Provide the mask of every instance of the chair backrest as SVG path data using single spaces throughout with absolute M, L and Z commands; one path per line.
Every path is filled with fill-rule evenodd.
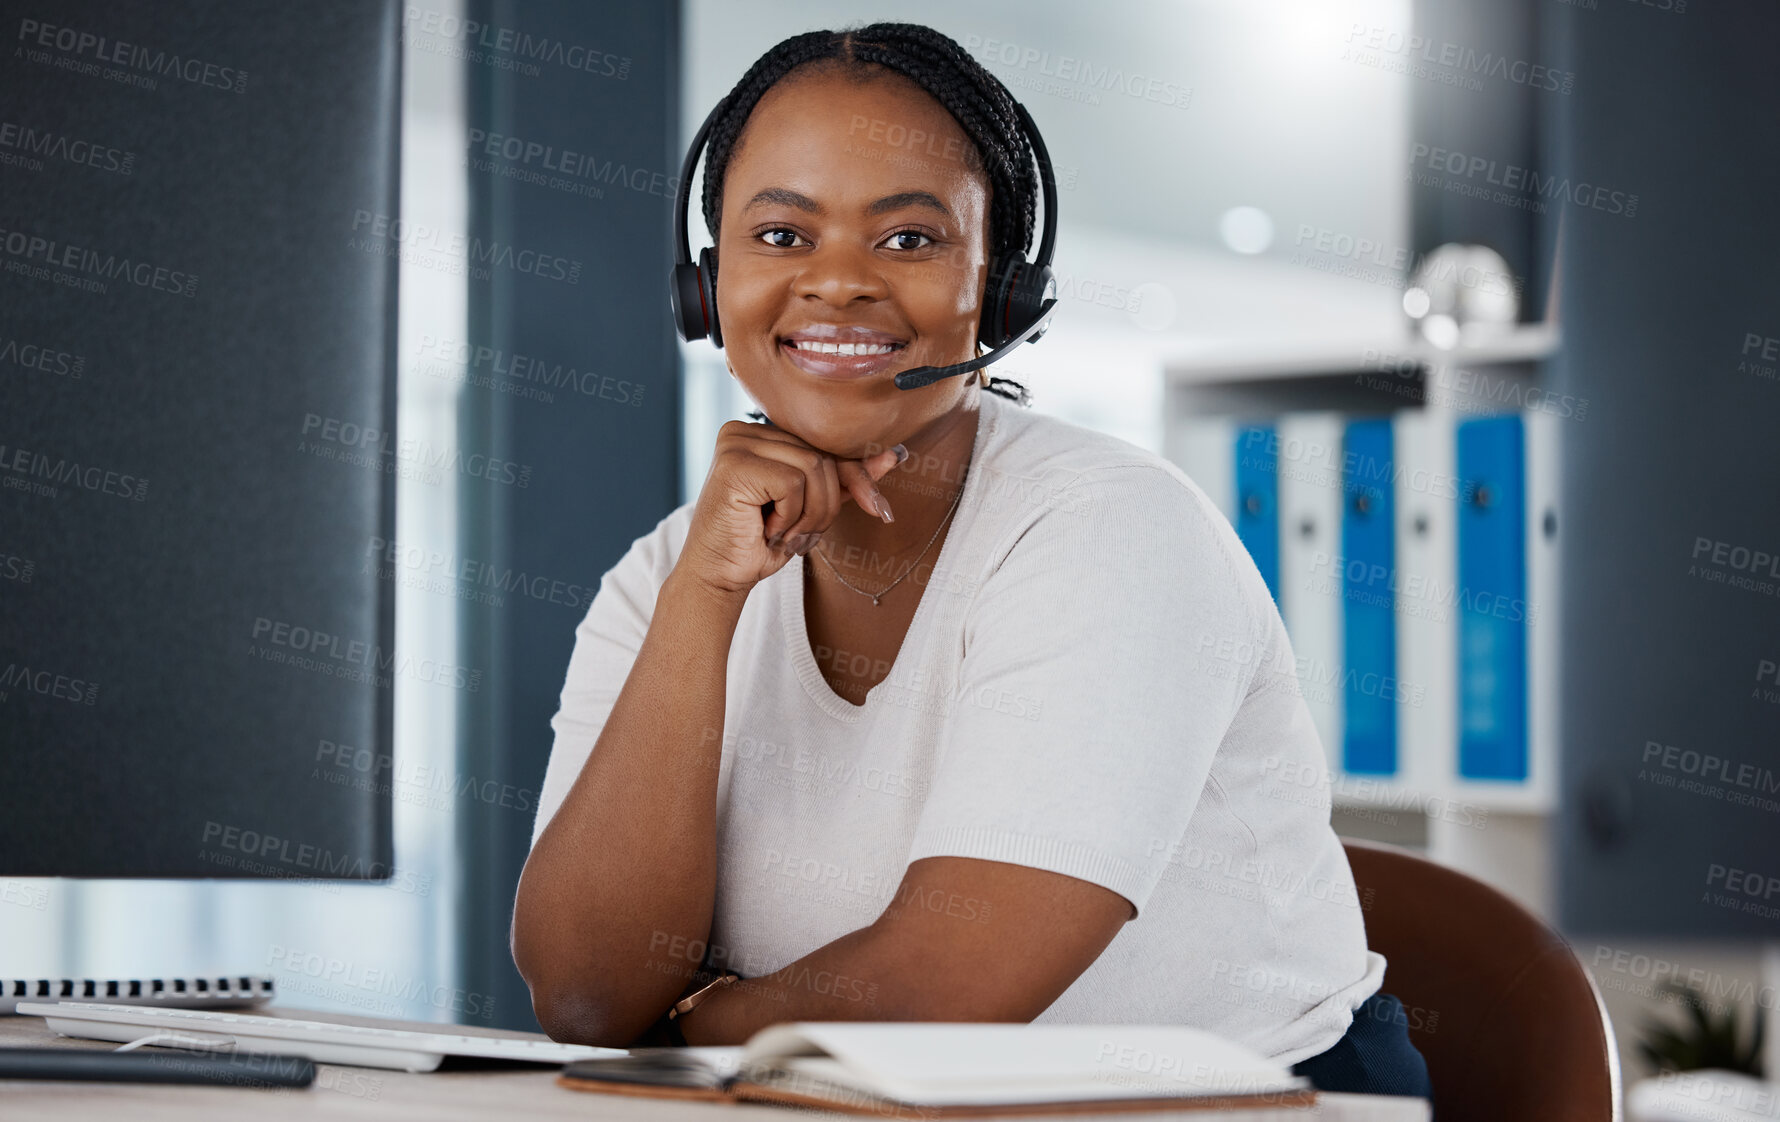
M 1403 1002 L 1410 1038 L 1426 1059 L 1434 1092 L 1433 1113 L 1438 1122 L 1531 1119 L 1571 1122 L 1618 1122 L 1620 1085 L 1615 1037 L 1598 989 L 1568 943 L 1525 908 L 1481 881 L 1401 848 L 1343 839 L 1364 912 L 1369 946 L 1388 960 L 1383 989 Z

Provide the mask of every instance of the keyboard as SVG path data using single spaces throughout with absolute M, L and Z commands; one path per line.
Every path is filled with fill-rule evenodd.
M 20 1001 L 85 1001 L 178 1008 L 247 1008 L 267 1004 L 275 995 L 275 980 L 265 976 L 185 977 L 169 979 L 0 979 L 0 1014 L 12 1014 Z
M 18 1013 L 45 1017 L 49 1028 L 61 1035 L 127 1043 L 154 1037 L 153 1043 L 196 1050 L 263 1052 L 304 1056 L 317 1062 L 418 1072 L 437 1070 L 446 1055 L 560 1065 L 583 1059 L 629 1055 L 629 1050 L 569 1044 L 523 1037 L 498 1037 L 377 1028 L 249 1014 L 79 1002 L 20 1002 Z

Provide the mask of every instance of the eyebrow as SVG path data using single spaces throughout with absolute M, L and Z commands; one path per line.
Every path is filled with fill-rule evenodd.
M 867 214 L 874 216 L 908 206 L 921 206 L 936 210 L 950 218 L 952 211 L 939 199 L 928 191 L 905 191 L 883 197 L 872 203 L 867 209 Z M 790 189 L 773 187 L 761 190 L 743 207 L 744 212 L 759 205 L 776 203 L 790 206 L 818 216 L 825 210 L 816 200 Z

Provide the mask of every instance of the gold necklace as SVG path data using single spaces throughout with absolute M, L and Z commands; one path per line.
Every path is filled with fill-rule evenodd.
M 946 515 L 937 526 L 935 532 L 921 552 L 893 582 L 876 593 L 870 593 L 853 585 L 844 578 L 826 554 L 819 544 L 815 551 L 828 566 L 836 579 L 846 587 L 862 595 L 869 596 L 874 606 L 878 606 L 882 597 L 909 575 L 925 554 L 931 548 L 961 499 L 968 473 L 967 467 L 954 500 Z

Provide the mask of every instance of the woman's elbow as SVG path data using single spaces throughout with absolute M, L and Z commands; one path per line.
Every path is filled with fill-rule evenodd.
M 629 985 L 623 979 L 623 971 L 612 969 L 613 956 L 599 951 L 586 940 L 573 934 L 573 925 L 565 922 L 560 909 L 549 907 L 547 898 L 529 892 L 522 876 L 510 930 L 510 952 L 516 968 L 530 991 L 534 1014 L 544 1031 L 556 1041 L 627 1049 L 657 1019 L 674 994 L 660 995 L 658 986 L 647 978 L 632 975 Z M 597 962 L 606 964 L 605 970 L 593 965 Z
M 544 956 L 521 935 L 521 930 L 516 923 L 511 942 L 514 962 L 531 995 L 533 1012 L 544 1032 L 558 1042 L 612 1046 L 607 1039 L 607 1002 L 586 988 L 585 984 L 543 964 Z
M 637 1046 L 651 1030 L 661 1016 L 620 1009 L 609 1000 L 569 985 L 553 986 L 547 983 L 534 984 L 529 982 L 534 1015 L 547 1035 L 557 1042 L 626 1049 Z
M 510 952 L 516 968 L 530 991 L 534 1014 L 543 1030 L 555 1041 L 606 1046 L 606 1003 L 586 987 L 584 980 L 571 977 L 556 965 L 560 949 L 546 945 L 547 935 L 523 921 L 524 908 L 516 907 L 510 933 Z
M 533 1011 L 541 1027 L 551 1039 L 559 1042 L 606 1047 L 627 1048 L 635 1035 L 612 1032 L 609 1011 L 604 1003 L 590 996 L 565 987 L 554 987 L 548 984 L 531 984 Z

